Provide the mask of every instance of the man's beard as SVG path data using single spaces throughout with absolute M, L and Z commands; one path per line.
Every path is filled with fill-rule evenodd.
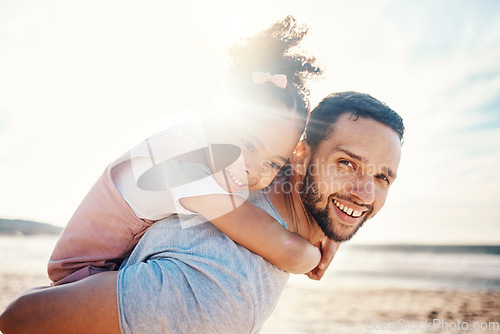
M 364 216 L 358 226 L 351 232 L 347 234 L 345 230 L 347 225 L 337 222 L 336 224 L 330 216 L 330 207 L 329 205 L 332 201 L 332 197 L 349 201 L 353 203 L 357 203 L 349 196 L 343 196 L 339 194 L 330 194 L 324 208 L 320 206 L 323 201 L 323 196 L 319 190 L 319 186 L 311 172 L 311 168 L 308 168 L 304 180 L 303 186 L 300 192 L 301 199 L 307 212 L 317 223 L 327 238 L 337 242 L 347 241 L 350 240 L 361 227 L 368 218 L 373 209 L 371 206 L 369 211 L 365 212 Z

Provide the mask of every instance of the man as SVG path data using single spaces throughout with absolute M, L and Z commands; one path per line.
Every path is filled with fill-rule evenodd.
M 75 283 L 25 294 L 10 305 L 0 318 L 0 328 L 5 334 L 37 332 L 147 333 L 187 332 L 224 333 L 257 332 L 272 312 L 288 276 L 265 260 L 231 241 L 211 224 L 195 224 L 190 228 L 182 230 L 174 218 L 154 224 L 143 238 L 120 271 L 99 274 Z M 289 230 L 298 233 L 318 247 L 328 238 L 337 241 L 349 240 L 364 223 L 382 208 L 391 185 L 395 180 L 400 158 L 404 126 L 399 115 L 371 96 L 353 92 L 328 95 L 314 110 L 306 134 L 306 139 L 299 144 L 290 159 L 290 167 L 285 175 L 274 182 L 267 193 L 259 192 L 252 194 L 252 201 L 287 226 Z

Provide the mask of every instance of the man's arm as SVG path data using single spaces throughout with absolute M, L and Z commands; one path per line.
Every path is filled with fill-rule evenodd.
M 111 334 L 120 332 L 117 302 L 116 284 L 118 272 L 114 271 L 95 275 L 74 283 L 33 291 L 29 291 L 14 300 L 0 316 L 0 329 L 4 334 L 19 333 L 107 333 Z

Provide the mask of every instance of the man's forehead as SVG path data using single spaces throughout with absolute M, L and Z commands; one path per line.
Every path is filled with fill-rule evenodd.
M 367 118 L 353 118 L 348 114 L 341 116 L 338 120 L 332 127 L 332 132 L 328 138 L 319 145 L 324 148 L 317 153 L 329 155 L 335 152 L 341 152 L 350 156 L 364 163 L 368 163 L 379 166 L 382 168 L 390 169 L 395 178 L 395 176 L 401 153 L 401 146 L 398 134 L 391 128 L 377 121 Z
M 330 137 L 355 138 L 368 135 L 372 137 L 381 138 L 389 142 L 393 142 L 395 138 L 399 147 L 401 142 L 400 141 L 398 133 L 393 129 L 387 125 L 379 121 L 370 118 L 357 116 L 350 113 L 347 113 L 340 116 L 336 122 L 332 125 Z

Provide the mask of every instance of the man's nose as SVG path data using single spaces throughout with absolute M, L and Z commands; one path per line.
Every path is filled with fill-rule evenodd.
M 361 204 L 373 204 L 375 197 L 375 186 L 373 177 L 369 175 L 359 175 L 350 190 L 350 194 L 356 197 L 360 200 Z

